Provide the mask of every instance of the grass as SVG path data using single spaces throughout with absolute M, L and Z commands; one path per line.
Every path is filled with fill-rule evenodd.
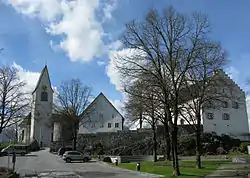
M 180 161 L 180 168 L 181 176 L 178 177 L 185 178 L 194 178 L 206 176 L 216 170 L 221 164 L 226 163 L 232 161 L 230 160 L 207 160 L 202 162 L 202 169 L 196 169 L 195 165 L 195 161 Z M 173 176 L 172 175 L 172 167 L 171 162 L 159 162 L 155 163 L 151 162 L 142 162 L 141 165 L 141 172 L 145 172 L 155 174 L 163 175 L 167 178 L 175 177 Z M 131 170 L 136 170 L 136 163 L 123 163 L 118 165 L 119 167 Z
M 236 153 L 232 152 L 228 154 L 228 156 L 235 157 L 239 157 L 250 158 L 250 155 L 248 154 L 237 152 Z

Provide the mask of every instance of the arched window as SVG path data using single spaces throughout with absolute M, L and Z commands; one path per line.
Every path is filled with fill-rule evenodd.
M 48 101 L 48 93 L 44 91 L 42 92 L 41 93 L 41 101 Z
M 184 119 L 181 119 L 180 121 L 181 125 L 184 125 Z

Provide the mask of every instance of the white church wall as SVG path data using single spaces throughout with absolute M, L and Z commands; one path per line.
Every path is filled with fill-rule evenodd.
M 51 141 L 51 135 L 52 131 L 51 122 L 52 109 L 53 97 L 53 90 L 52 90 L 49 78 L 48 71 L 44 69 L 44 71 L 42 72 L 40 80 L 36 89 L 34 93 L 33 92 L 34 102 L 32 107 L 31 128 L 31 139 L 35 138 L 38 142 L 42 141 L 43 145 L 48 146 L 50 146 L 49 145 Z M 42 101 L 41 94 L 43 92 L 47 92 L 48 98 L 47 96 L 48 101 Z
M 115 132 L 119 130 L 122 130 L 122 116 L 117 111 L 105 97 L 103 94 L 99 95 L 95 102 L 93 106 L 94 108 L 90 115 L 87 119 L 91 120 L 87 123 L 82 122 L 79 127 L 79 133 L 87 133 L 106 132 Z

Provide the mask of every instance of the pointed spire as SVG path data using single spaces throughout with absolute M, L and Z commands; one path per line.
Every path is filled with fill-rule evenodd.
M 33 92 L 32 91 L 32 95 L 37 89 L 38 88 L 41 81 L 45 72 L 49 73 L 48 72 L 47 65 L 45 65 L 41 72 L 40 76 L 37 83 L 35 88 Z M 50 83 L 50 79 L 49 77 L 49 81 Z

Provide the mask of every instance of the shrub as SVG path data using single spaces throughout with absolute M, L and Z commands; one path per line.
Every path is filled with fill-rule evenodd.
M 0 143 L 0 151 L 4 148 L 10 145 L 10 143 L 6 142 L 2 143 Z
M 243 153 L 247 153 L 246 154 L 248 153 L 248 149 L 247 146 L 250 146 L 250 142 L 242 142 L 239 147 L 239 151 Z
M 103 160 L 103 162 L 112 163 L 112 161 L 110 157 L 104 157 Z

